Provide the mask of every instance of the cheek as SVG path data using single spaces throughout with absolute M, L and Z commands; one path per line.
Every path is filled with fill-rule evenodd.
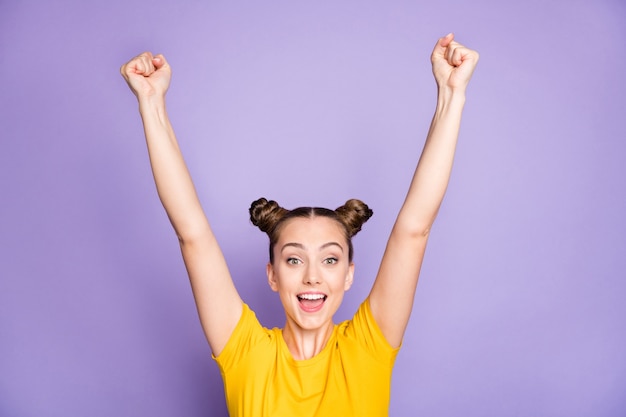
M 351 281 L 350 277 L 349 270 L 343 269 L 343 267 L 341 271 L 337 271 L 333 274 L 332 278 L 328 277 L 332 280 L 332 285 L 336 290 L 340 290 L 344 291 L 348 289 L 350 286 Z
M 287 267 L 274 267 L 273 270 L 273 281 L 278 288 L 283 289 L 288 289 L 293 286 L 298 284 L 301 280 L 298 271 L 293 270 Z

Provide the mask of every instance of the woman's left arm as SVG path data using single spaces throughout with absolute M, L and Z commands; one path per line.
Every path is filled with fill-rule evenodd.
M 450 177 L 465 98 L 465 91 L 478 60 L 478 53 L 465 47 L 454 41 L 454 36 L 450 34 L 438 40 L 431 56 L 432 67 L 438 89 L 437 106 L 424 147 L 406 197 L 393 228 L 375 281 L 369 297 L 370 306 L 375 319 L 388 342 L 394 347 L 400 346 L 411 313 L 416 288 L 430 230 L 435 219 L 444 196 Z

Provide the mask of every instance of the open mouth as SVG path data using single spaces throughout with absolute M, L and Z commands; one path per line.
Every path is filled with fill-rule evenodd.
M 326 294 L 318 293 L 305 293 L 297 295 L 300 305 L 303 310 L 307 312 L 315 312 L 321 309 L 323 305 L 327 298 Z

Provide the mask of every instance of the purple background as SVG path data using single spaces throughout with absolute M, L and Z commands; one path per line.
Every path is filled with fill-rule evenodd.
M 241 294 L 267 326 L 283 325 L 283 309 L 265 282 L 266 237 L 248 223 L 248 203 L 264 195 L 287 206 L 316 205 L 336 207 L 352 196 L 370 203 L 376 214 L 355 239 L 357 279 L 336 318 L 347 319 L 370 289 L 390 228 L 402 201 L 434 108 L 435 90 L 428 57 L 436 38 L 450 31 L 482 55 L 471 84 L 452 181 L 431 238 L 411 320 L 394 374 L 390 416 L 626 416 L 626 235 L 625 130 L 626 4 L 622 1 L 373 1 L 257 2 L 133 0 L 100 2 L 1 0 L 0 5 L 0 416 L 226 416 L 221 380 L 202 334 L 175 238 L 154 190 L 135 100 L 119 74 L 120 64 L 146 49 L 165 53 L 175 71 L 167 105 L 205 208 L 215 228 Z

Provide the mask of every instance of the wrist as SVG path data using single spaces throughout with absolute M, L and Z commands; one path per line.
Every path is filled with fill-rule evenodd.
M 437 87 L 438 97 L 449 99 L 454 99 L 456 100 L 461 99 L 465 99 L 466 91 L 465 85 L 461 87 L 455 86 L 450 86 L 445 84 L 441 85 L 438 84 Z
M 138 95 L 139 111 L 141 116 L 144 121 L 155 120 L 159 121 L 160 123 L 164 123 L 167 119 L 167 113 L 166 109 L 165 96 L 154 95 L 139 97 Z
M 165 108 L 165 95 L 147 95 L 145 96 L 137 96 L 139 107 L 140 112 L 146 112 L 157 111 Z
M 437 103 L 437 107 L 438 111 L 453 108 L 461 108 L 464 106 L 466 99 L 465 89 L 452 88 L 445 86 L 438 86 Z

